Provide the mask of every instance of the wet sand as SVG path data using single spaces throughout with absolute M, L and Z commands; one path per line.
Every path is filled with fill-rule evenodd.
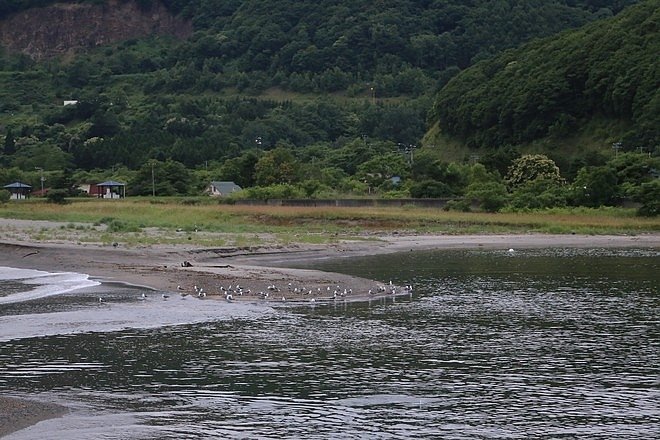
M 194 286 L 203 287 L 210 296 L 225 300 L 225 293 L 219 288 L 239 285 L 251 294 L 233 295 L 236 300 L 258 300 L 266 303 L 282 301 L 282 297 L 295 301 L 310 301 L 309 290 L 313 290 L 320 300 L 330 300 L 327 287 L 332 286 L 352 290 L 347 300 L 357 301 L 370 299 L 369 290 L 384 285 L 385 280 L 372 280 L 322 271 L 286 268 L 287 264 L 306 262 L 323 259 L 434 249 L 504 249 L 580 247 L 607 248 L 635 247 L 660 249 L 660 233 L 635 236 L 530 235 L 413 236 L 385 235 L 362 241 L 348 241 L 330 245 L 295 245 L 258 250 L 234 248 L 203 249 L 192 246 L 125 248 L 120 244 L 114 246 L 85 245 L 73 243 L 37 243 L 4 240 L 0 236 L 0 265 L 20 268 L 85 273 L 101 281 L 129 283 L 169 292 L 173 295 L 195 294 Z M 0 437 L 47 419 L 63 415 L 66 409 L 56 405 L 28 400 L 0 397 Z M 264 299 L 258 292 L 270 292 L 269 298 Z M 297 287 L 303 288 L 308 293 L 292 291 Z M 274 284 L 278 290 L 268 290 Z
M 67 409 L 59 405 L 24 399 L 0 396 L 0 437 L 1 437 L 35 424 L 41 421 L 62 416 L 67 412 Z
M 0 265 L 18 268 L 85 273 L 100 281 L 123 282 L 178 294 L 196 295 L 195 286 L 204 290 L 208 296 L 224 299 L 228 288 L 240 285 L 245 294 L 232 296 L 234 300 L 281 302 L 283 297 L 287 300 L 308 300 L 315 296 L 320 300 L 331 300 L 327 289 L 352 291 L 345 299 L 353 301 L 366 300 L 373 296 L 368 293 L 384 286 L 387 280 L 372 280 L 346 275 L 312 270 L 287 268 L 290 264 L 311 263 L 315 260 L 433 249 L 503 249 L 587 247 L 643 247 L 660 248 L 660 233 L 632 236 L 598 236 L 530 234 L 526 235 L 475 235 L 463 236 L 417 235 L 413 236 L 385 235 L 358 241 L 346 241 L 330 245 L 291 245 L 287 247 L 259 248 L 200 248 L 192 246 L 154 246 L 139 248 L 131 248 L 70 243 L 37 243 L 0 241 Z M 270 293 L 266 299 L 259 292 Z

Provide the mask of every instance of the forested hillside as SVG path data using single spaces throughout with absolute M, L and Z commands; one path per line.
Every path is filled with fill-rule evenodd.
M 440 92 L 434 107 L 434 115 L 444 133 L 458 138 L 472 147 L 494 148 L 506 145 L 517 145 L 548 137 L 560 143 L 562 138 L 573 135 L 592 119 L 599 117 L 628 128 L 618 140 L 624 150 L 644 149 L 650 152 L 660 147 L 660 1 L 650 0 L 628 9 L 616 17 L 547 39 L 534 42 L 477 64 L 458 75 Z
M 198 194 L 210 179 L 236 181 L 257 197 L 313 196 L 337 194 L 431 197 L 456 196 L 484 197 L 505 200 L 508 189 L 502 179 L 521 151 L 509 147 L 549 134 L 557 137 L 569 132 L 598 110 L 622 122 L 631 133 L 653 143 L 653 105 L 657 110 L 657 66 L 647 53 L 657 53 L 657 0 L 647 0 L 633 6 L 634 0 L 486 0 L 402 1 L 164 0 L 168 10 L 193 28 L 189 39 L 169 36 L 134 38 L 81 51 L 77 47 L 62 51 L 66 55 L 41 61 L 7 50 L 0 52 L 0 180 L 38 181 L 43 168 L 50 186 L 70 189 L 73 181 L 108 179 L 128 181 L 131 194 Z M 493 154 L 483 154 L 477 166 L 467 153 L 454 165 L 438 160 L 437 149 L 419 144 L 433 122 L 427 118 L 439 90 L 434 114 L 446 134 L 472 145 L 492 147 Z M 655 161 L 646 163 L 632 181 L 625 173 L 605 200 L 609 203 L 633 194 L 647 182 Z M 606 166 L 607 157 L 562 157 L 561 172 L 572 181 L 584 165 Z M 47 0 L 0 0 L 0 16 L 10 21 L 19 10 L 52 4 Z M 114 0 L 84 2 L 102 19 Z M 551 202 L 558 205 L 580 197 L 564 192 Z M 154 2 L 139 0 L 138 5 L 149 15 Z M 581 30 L 554 37 L 547 36 L 594 22 Z M 537 37 L 557 38 L 533 42 L 524 49 L 512 49 Z M 506 84 L 502 71 L 515 73 Z M 578 106 L 560 111 L 557 103 Z M 612 38 L 595 38 L 611 31 Z M 621 190 L 619 183 L 634 182 Z M 501 58 L 490 58 L 508 50 Z
M 107 60 L 95 56 L 90 67 L 109 70 L 114 74 L 157 73 L 150 83 L 156 91 L 208 90 L 215 91 L 228 87 L 257 93 L 269 87 L 278 87 L 303 93 L 332 92 L 346 89 L 353 95 L 374 89 L 378 96 L 418 95 L 443 85 L 449 76 L 473 63 L 536 37 L 551 35 L 568 28 L 578 27 L 592 20 L 612 15 L 635 0 L 476 0 L 418 1 L 406 0 L 356 1 L 270 0 L 165 0 L 165 5 L 173 12 L 192 21 L 195 32 L 192 38 L 180 45 L 167 45 L 156 58 L 150 53 L 125 53 L 121 49 Z M 0 0 L 0 16 L 27 7 L 52 3 L 47 0 Z M 138 4 L 147 10 L 155 0 L 139 0 Z
M 360 137 L 405 144 L 418 144 L 427 128 L 426 116 L 433 94 L 447 79 L 474 61 L 538 36 L 548 35 L 619 11 L 632 0 L 567 1 L 559 0 L 388 1 L 166 0 L 165 5 L 174 13 L 191 20 L 195 30 L 191 38 L 182 42 L 164 37 L 133 39 L 65 58 L 36 63 L 25 56 L 4 53 L 0 59 L 0 124 L 14 146 L 5 151 L 4 163 L 25 166 L 44 161 L 39 155 L 50 158 L 44 166 L 57 169 L 64 164 L 85 169 L 125 165 L 133 169 L 149 159 L 175 159 L 190 167 L 228 159 L 254 147 L 269 148 L 282 144 L 298 148 L 321 142 L 340 144 Z M 0 0 L 0 14 L 6 17 L 19 10 L 53 3 L 47 0 Z M 78 106 L 62 108 L 63 100 L 78 100 Z M 149 9 L 152 1 L 140 0 L 141 8 Z M 261 99 L 247 99 L 236 96 L 253 95 Z

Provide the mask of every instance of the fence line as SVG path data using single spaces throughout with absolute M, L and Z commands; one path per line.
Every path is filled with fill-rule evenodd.
M 270 199 L 266 200 L 250 199 L 240 199 L 235 201 L 235 205 L 248 205 L 253 206 L 258 205 L 281 206 L 316 207 L 395 207 L 410 206 L 434 208 L 443 208 L 451 198 L 426 198 L 422 199 L 418 198 L 407 198 L 405 199 Z

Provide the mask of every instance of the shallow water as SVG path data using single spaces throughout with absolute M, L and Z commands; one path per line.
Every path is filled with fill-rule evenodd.
M 360 305 L 340 303 L 329 307 L 239 311 L 236 304 L 205 301 L 160 301 L 153 293 L 149 303 L 136 301 L 138 290 L 116 287 L 100 294 L 110 298 L 104 305 L 93 303 L 99 291 L 82 294 L 74 292 L 23 303 L 0 305 L 0 336 L 18 313 L 29 316 L 33 306 L 48 316 L 75 310 L 91 320 L 120 309 L 124 325 L 176 312 L 195 323 L 171 326 L 132 325 L 87 333 L 11 338 L 0 345 L 0 393 L 40 397 L 65 403 L 73 409 L 69 415 L 14 434 L 7 438 L 137 438 L 180 439 L 223 438 L 343 438 L 350 439 L 393 438 L 512 439 L 537 438 L 632 439 L 653 438 L 660 429 L 659 390 L 660 364 L 660 255 L 654 250 L 537 250 L 529 251 L 459 251 L 416 253 L 324 262 L 320 267 L 415 286 L 412 298 L 393 298 Z

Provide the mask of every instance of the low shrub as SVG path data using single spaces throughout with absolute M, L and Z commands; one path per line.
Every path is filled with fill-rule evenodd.
M 52 189 L 47 192 L 46 198 L 49 203 L 62 204 L 66 204 L 69 202 L 66 198 L 68 195 L 68 191 L 63 189 Z
M 11 198 L 11 193 L 8 191 L 4 189 L 0 189 L 0 204 L 3 204 L 8 202 Z

